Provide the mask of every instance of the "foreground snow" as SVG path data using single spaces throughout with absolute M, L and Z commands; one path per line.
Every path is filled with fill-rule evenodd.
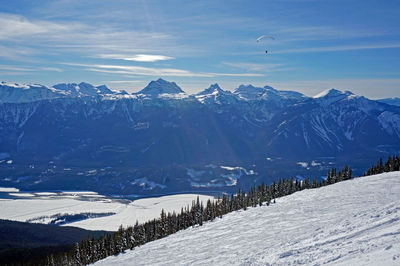
M 99 261 L 97 265 L 255 265 L 330 264 L 355 265 L 400 265 L 400 171 L 360 178 L 317 189 L 302 191 L 280 199 L 274 204 L 229 214 L 220 219 L 207 223 L 200 227 L 191 228 L 162 239 L 146 244 L 131 251 Z
M 180 212 L 181 208 L 189 205 L 199 196 L 200 200 L 205 203 L 208 199 L 214 199 L 210 196 L 193 194 L 183 194 L 151 198 L 147 198 L 136 200 L 132 202 L 107 198 L 94 192 L 65 192 L 61 193 L 43 192 L 37 193 L 8 193 L 19 198 L 11 199 L 4 198 L 0 200 L 0 219 L 6 219 L 20 221 L 28 221 L 42 223 L 48 223 L 55 218 L 50 216 L 61 214 L 69 214 L 92 213 L 96 214 L 113 213 L 116 214 L 103 217 L 91 218 L 66 224 L 64 225 L 78 227 L 90 230 L 103 230 L 116 231 L 121 224 L 125 227 L 130 225 L 134 225 L 136 221 L 143 222 L 159 217 L 162 209 L 171 212 L 173 211 Z

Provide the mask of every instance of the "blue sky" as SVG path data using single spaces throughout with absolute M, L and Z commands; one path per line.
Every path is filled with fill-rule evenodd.
M 304 0 L 200 1 L 144 1 L 103 1 L 99 0 L 85 1 L 72 0 L 48 1 L 0 0 L 0 80 L 24 83 L 37 83 L 52 85 L 62 82 L 89 82 L 93 84 L 105 84 L 114 89 L 125 89 L 135 91 L 141 89 L 150 81 L 160 77 L 177 83 L 188 93 L 197 92 L 216 82 L 224 89 L 233 90 L 241 84 L 269 85 L 279 89 L 296 90 L 311 96 L 323 90 L 331 88 L 350 91 L 372 98 L 400 96 L 400 15 L 400 1 L 347 0 L 323 1 Z M 257 44 L 256 39 L 262 35 L 274 36 L 275 40 L 265 39 Z

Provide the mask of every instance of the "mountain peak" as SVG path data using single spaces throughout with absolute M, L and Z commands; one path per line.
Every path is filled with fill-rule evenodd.
M 254 86 L 250 84 L 248 85 L 241 85 L 236 89 L 234 93 L 238 95 L 242 98 L 250 100 L 256 99 L 260 97 L 265 91 L 265 89 L 260 87 L 254 87 Z
M 76 87 L 79 86 L 75 83 L 60 83 L 53 86 L 53 88 L 54 88 L 61 91 L 65 91 L 67 92 L 72 90 L 76 90 Z
M 210 87 L 198 93 L 197 95 L 201 95 L 216 94 L 223 94 L 227 92 L 223 90 L 222 90 L 218 84 L 216 83 L 211 85 L 210 86 Z
M 180 93 L 184 93 L 184 91 L 174 82 L 169 82 L 161 78 L 159 78 L 159 79 L 155 81 L 151 81 L 146 87 L 139 92 L 140 93 L 144 94 L 157 95 L 165 93 L 172 94 Z
M 353 93 L 349 91 L 345 91 L 343 92 L 339 90 L 333 89 L 333 88 L 321 92 L 314 96 L 313 98 L 329 98 L 341 96 L 348 96 L 353 95 Z
M 209 89 L 210 88 L 217 89 L 218 90 L 222 90 L 218 84 L 219 83 L 217 83 L 210 85 Z
M 325 106 L 346 99 L 350 100 L 351 99 L 357 98 L 359 97 L 349 91 L 342 91 L 334 89 L 330 89 L 322 92 L 318 94 L 313 97 L 318 103 Z
M 111 94 L 115 93 L 111 90 L 105 85 L 98 85 L 100 86 L 96 86 L 96 88 L 100 94 Z
M 91 84 L 86 82 L 82 82 L 77 85 L 80 87 L 89 87 L 93 88 L 94 86 Z
M 270 86 L 264 86 L 264 89 L 267 90 L 275 92 L 277 92 L 277 90 Z

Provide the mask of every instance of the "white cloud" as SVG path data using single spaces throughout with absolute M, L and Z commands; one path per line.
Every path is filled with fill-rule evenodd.
M 101 72 L 105 73 L 116 74 L 125 74 L 139 76 L 164 76 L 187 77 L 216 77 L 220 76 L 241 77 L 245 77 L 264 76 L 263 74 L 257 73 L 223 73 L 201 72 L 193 72 L 186 70 L 171 68 L 158 68 L 135 66 L 107 65 L 101 64 L 86 64 L 66 63 L 62 63 L 65 65 L 84 67 L 89 71 Z
M 152 62 L 176 59 L 173 57 L 161 55 L 141 54 L 130 55 L 110 54 L 101 54 L 97 56 L 100 58 L 114 59 L 118 59 L 130 61 L 145 62 Z

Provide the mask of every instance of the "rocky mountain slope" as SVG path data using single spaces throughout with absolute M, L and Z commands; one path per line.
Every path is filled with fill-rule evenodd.
M 276 90 L 267 86 L 261 88 L 250 85 L 241 85 L 233 92 L 223 90 L 216 84 L 195 95 L 187 95 L 176 83 L 158 79 L 137 93 L 129 94 L 123 91 L 113 91 L 104 86 L 94 86 L 87 83 L 59 84 L 49 88 L 39 85 L 0 84 L 0 172 L 4 178 L 0 182 L 4 186 L 16 186 L 23 189 L 72 189 L 86 189 L 114 193 L 160 193 L 199 190 L 236 190 L 237 186 L 244 187 L 263 180 L 270 181 L 274 178 L 296 174 L 317 177 L 325 174 L 328 168 L 337 165 L 341 167 L 351 159 L 352 165 L 363 170 L 378 157 L 400 152 L 400 107 L 371 100 L 347 91 L 329 90 L 311 98 L 297 92 Z

